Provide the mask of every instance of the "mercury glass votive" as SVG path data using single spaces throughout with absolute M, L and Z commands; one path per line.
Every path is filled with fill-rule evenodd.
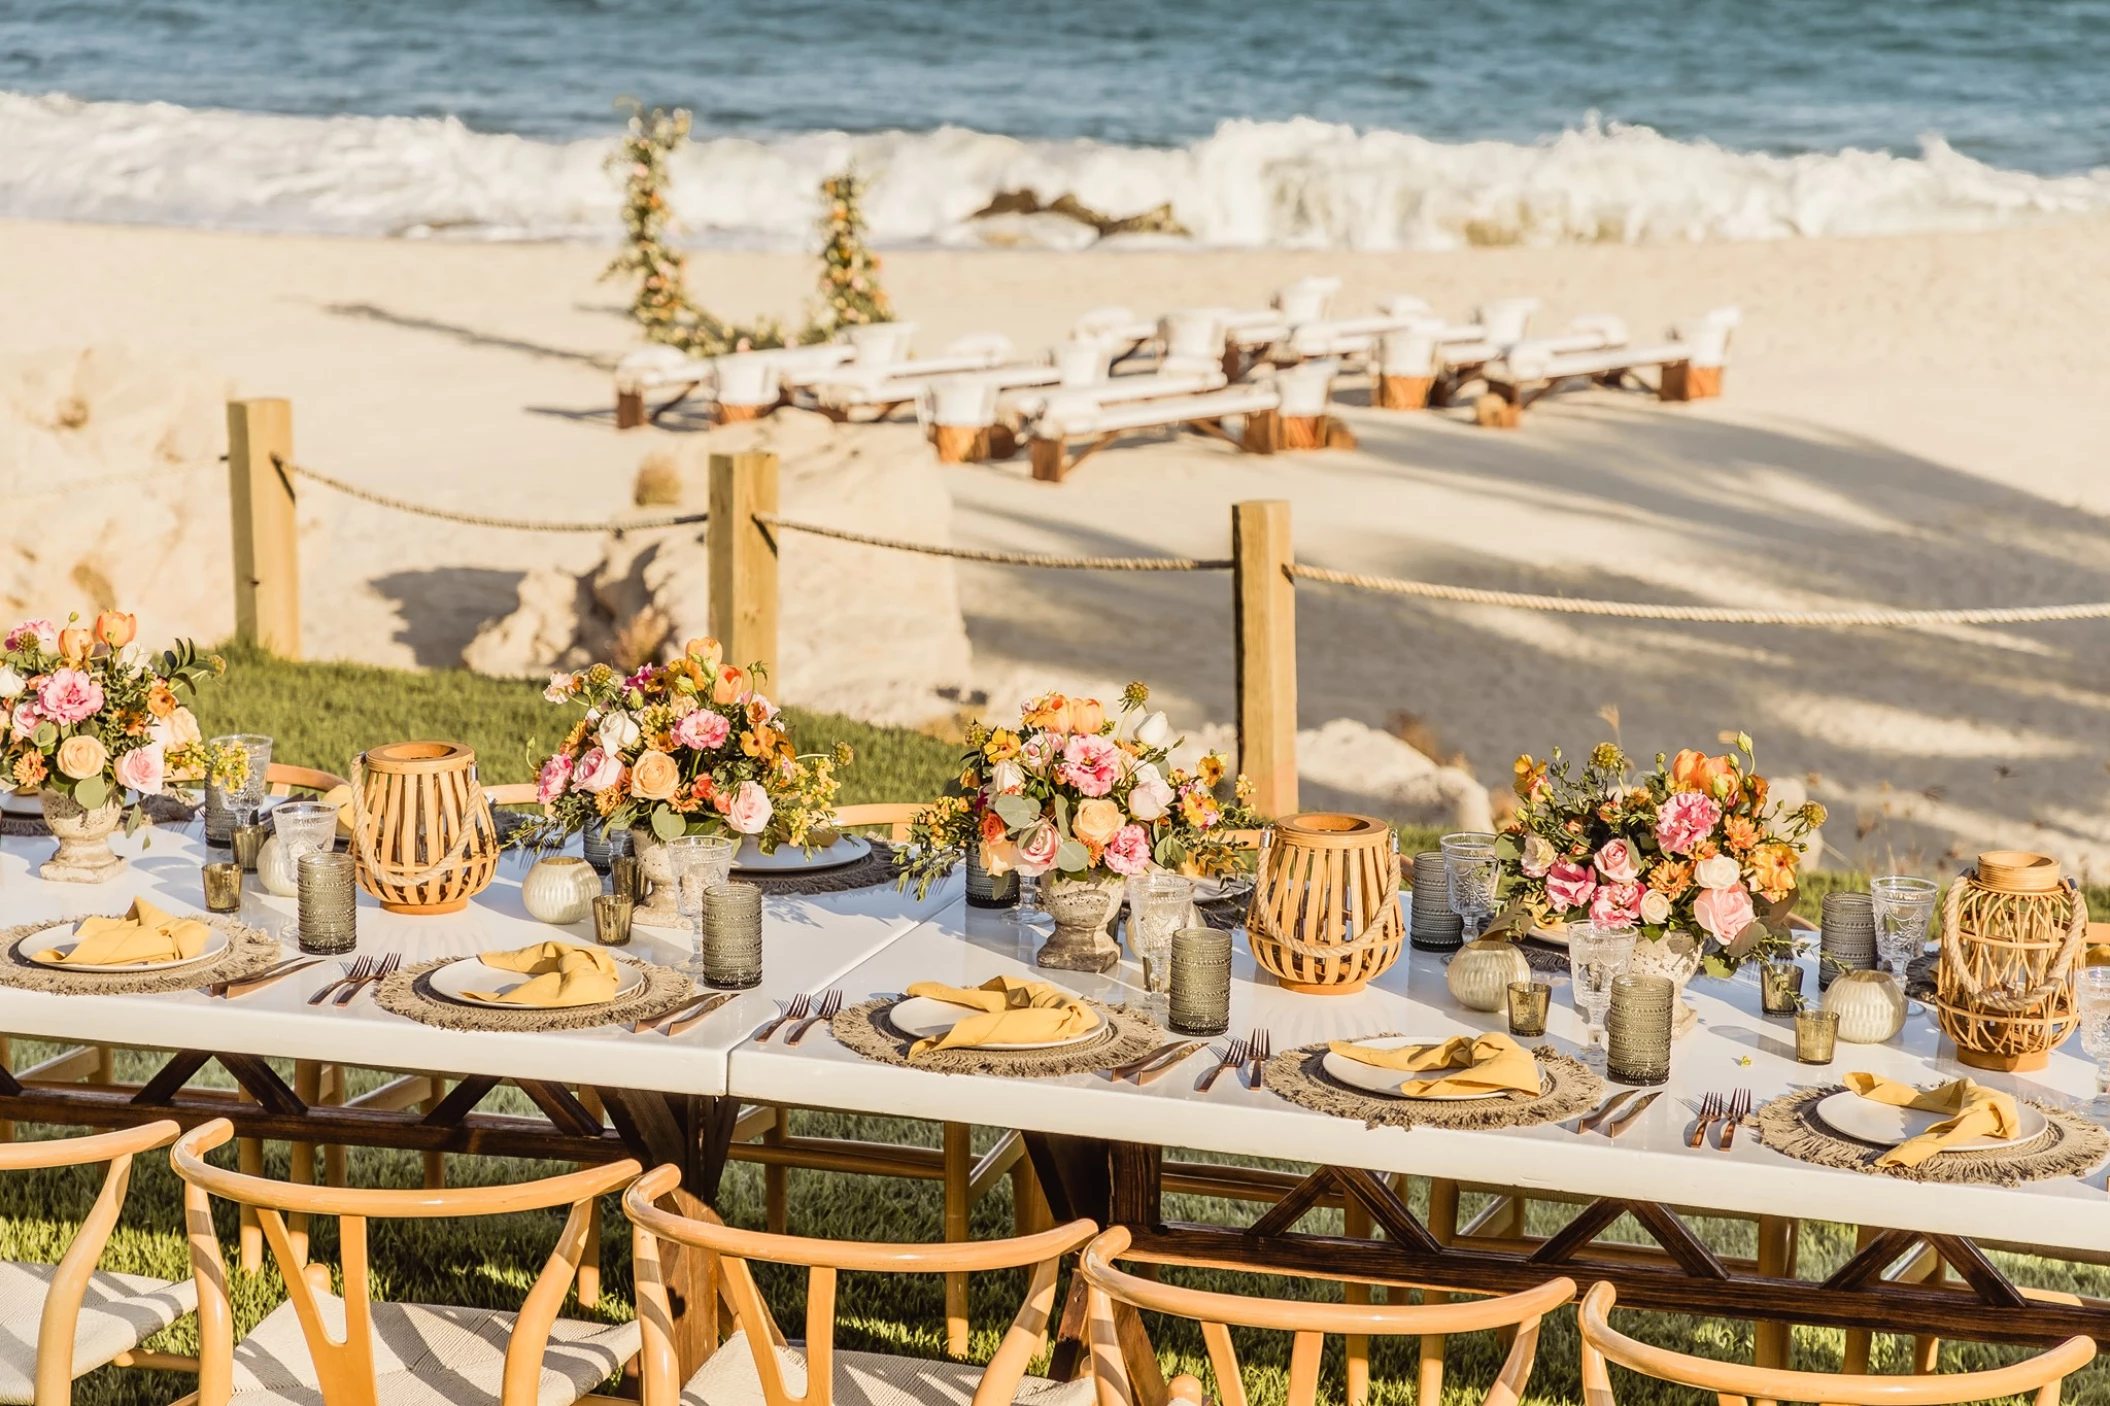
M 232 846 L 236 862 L 245 872 L 254 872 L 264 842 L 271 834 L 271 827 L 262 823 L 243 823 L 234 826 L 231 833 Z
M 1770 1015 L 1792 1015 L 1799 1008 L 1804 974 L 1802 967 L 1791 962 L 1764 962 L 1759 969 L 1763 1013 Z
M 1796 1014 L 1796 1057 L 1798 1062 L 1815 1065 L 1828 1065 L 1834 1060 L 1839 1020 L 1838 1012 L 1807 1007 Z
M 760 985 L 763 973 L 762 930 L 762 889 L 751 883 L 734 881 L 710 886 L 704 891 L 702 961 L 705 984 L 720 989 L 744 989 Z
M 612 894 L 630 899 L 634 903 L 644 901 L 646 882 L 644 878 L 641 858 L 633 854 L 611 854 L 609 868 Z
M 298 947 L 305 953 L 326 955 L 350 952 L 356 945 L 355 863 L 352 856 L 331 851 L 314 851 L 300 855 L 297 864 Z
M 1545 1036 L 1552 989 L 1549 984 L 1532 981 L 1509 982 L 1506 989 L 1506 996 L 1509 1033 L 1514 1036 L 1533 1038 Z
M 1175 1032 L 1192 1035 L 1213 1035 L 1225 1032 L 1229 1027 L 1232 937 L 1229 932 L 1209 927 L 1189 927 L 1176 930 L 1171 937 L 1168 1023 Z
M 634 901 L 630 895 L 620 893 L 597 895 L 591 900 L 595 939 L 601 946 L 626 946 L 631 942 Z
M 1676 986 L 1669 978 L 1630 974 L 1616 977 L 1612 982 L 1606 1024 L 1607 1045 L 1606 1076 L 1616 1083 L 1639 1085 L 1663 1083 L 1669 1078 L 1673 1009 L 1676 1002 Z
M 239 911 L 241 904 L 243 868 L 237 861 L 207 862 L 201 867 L 205 904 L 209 912 L 228 913 Z

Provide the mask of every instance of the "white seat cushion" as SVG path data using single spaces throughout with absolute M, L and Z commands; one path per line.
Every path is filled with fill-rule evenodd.
M 372 1308 L 377 1399 L 391 1406 L 494 1406 L 500 1398 L 505 1352 L 516 1314 L 458 1307 L 374 1302 Z M 295 1310 L 289 1301 L 275 1310 L 234 1349 L 232 1406 L 322 1406 L 320 1383 Z M 552 1327 L 536 1399 L 539 1406 L 569 1406 L 609 1378 L 640 1348 L 637 1324 L 609 1325 L 559 1318 Z M 333 1339 L 345 1333 L 343 1302 L 334 1296 L 321 1297 L 324 1321 Z
M 148 1277 L 97 1272 L 89 1278 L 76 1330 L 72 1374 L 76 1378 L 132 1348 L 196 1308 L 195 1283 L 189 1280 L 170 1282 Z M 0 1402 L 25 1403 L 32 1401 L 37 1339 L 42 1312 L 56 1265 L 0 1262 Z
M 875 1353 L 837 1351 L 834 1356 L 832 1406 L 969 1406 L 984 1369 L 970 1364 Z M 765 1398 L 745 1331 L 735 1333 L 698 1370 L 682 1391 L 681 1406 L 760 1406 Z M 1094 1388 L 1089 1376 L 1066 1384 L 1029 1376 L 1024 1378 L 1014 1399 L 1018 1406 L 1090 1406 Z M 805 1354 L 795 1347 L 776 1348 L 789 1393 L 803 1397 L 807 1386 Z

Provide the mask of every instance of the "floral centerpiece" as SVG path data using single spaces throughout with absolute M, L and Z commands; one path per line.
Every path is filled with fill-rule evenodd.
M 124 863 L 106 841 L 122 817 L 128 834 L 141 824 L 143 798 L 164 792 L 171 771 L 200 764 L 207 750 L 196 719 L 184 702 L 201 680 L 224 673 L 224 662 L 183 641 L 158 656 L 136 642 L 137 620 L 132 614 L 105 610 L 84 627 L 75 614 L 63 628 L 44 618 L 20 622 L 0 642 L 0 767 L 14 788 L 38 793 L 46 819 L 61 842 L 57 855 L 40 870 L 45 878 L 100 881 Z
M 1017 727 L 971 727 L 960 778 L 962 796 L 943 798 L 917 818 L 910 847 L 897 857 L 905 880 L 943 873 L 973 844 L 986 870 L 1049 879 L 1046 899 L 1057 930 L 1037 958 L 1042 965 L 1101 971 L 1119 957 L 1105 926 L 1118 909 L 1125 878 L 1155 868 L 1198 876 L 1231 874 L 1242 868 L 1247 858 L 1230 840 L 1231 831 L 1258 823 L 1250 808 L 1246 778 L 1227 779 L 1228 759 L 1211 752 L 1191 771 L 1169 764 L 1176 739 L 1163 712 L 1147 712 L 1148 688 L 1133 682 L 1112 716 L 1098 700 L 1049 693 L 1026 704 Z
M 1509 903 L 1497 924 L 1512 932 L 1540 923 L 1576 921 L 1633 926 L 1648 941 L 1689 933 L 1697 945 L 1699 960 L 1712 975 L 1729 975 L 1742 961 L 1790 950 L 1785 924 L 1808 835 L 1826 819 L 1823 807 L 1812 802 L 1789 811 L 1769 802 L 1767 780 L 1755 771 L 1751 738 L 1738 732 L 1734 751 L 1717 757 L 1686 749 L 1668 761 L 1659 752 L 1653 770 L 1635 777 L 1628 757 L 1613 743 L 1598 744 L 1578 778 L 1557 749 L 1546 762 L 1522 755 L 1515 764 L 1516 813 L 1498 838 Z
M 755 670 L 726 664 L 716 640 L 689 640 L 679 658 L 623 675 L 607 664 L 552 675 L 543 696 L 553 703 L 581 705 L 584 713 L 539 770 L 538 799 L 558 833 L 570 833 L 592 823 L 631 828 L 662 841 L 697 833 L 752 839 L 766 853 L 786 844 L 812 848 L 831 835 L 838 767 L 851 761 L 847 747 L 825 756 L 799 755 L 777 706 L 758 690 Z

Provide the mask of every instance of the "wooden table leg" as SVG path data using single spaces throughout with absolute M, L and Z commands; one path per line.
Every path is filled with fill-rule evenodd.
M 289 1181 L 299 1185 L 313 1185 L 316 1178 L 317 1144 L 295 1141 L 289 1145 Z M 316 1061 L 298 1060 L 295 1064 L 294 1091 L 301 1100 L 311 1106 L 321 1103 L 322 1068 Z M 287 1216 L 288 1237 L 295 1259 L 302 1264 L 307 1263 L 310 1219 L 306 1214 L 292 1213 Z
M 1369 1339 L 1367 1335 L 1348 1335 L 1345 1339 L 1345 1399 L 1348 1406 L 1364 1406 L 1368 1399 L 1369 1381 Z M 1344 1234 L 1351 1239 L 1367 1239 L 1373 1236 L 1372 1216 L 1360 1203 L 1350 1196 L 1343 1207 Z M 1370 1285 L 1348 1282 L 1343 1284 L 1343 1301 L 1352 1305 L 1368 1305 L 1371 1300 Z
M 339 1143 L 330 1143 L 323 1146 L 323 1175 L 325 1185 L 335 1188 L 348 1187 L 347 1147 Z M 341 1064 L 324 1065 L 324 1078 L 320 1101 L 327 1105 L 340 1106 L 349 1100 L 347 1067 Z
M 1793 1277 L 1797 1252 L 1799 1222 L 1792 1218 L 1776 1216 L 1761 1216 L 1758 1221 L 1757 1238 L 1758 1273 L 1768 1276 Z M 1761 1320 L 1754 1325 L 1754 1365 L 1766 1369 L 1783 1370 L 1788 1369 L 1792 1345 L 1792 1325 L 1782 1321 Z
M 669 1209 L 694 1218 L 716 1202 L 739 1111 L 737 1099 L 602 1088 L 597 1091 L 613 1126 L 626 1145 L 647 1167 L 670 1163 L 681 1169 L 682 1183 L 668 1198 Z M 680 1380 L 686 1381 L 716 1349 L 719 1340 L 718 1297 L 715 1256 L 665 1240 L 661 1244 L 661 1264 L 673 1318 L 672 1333 Z
M 598 1305 L 601 1287 L 602 1230 L 600 1208 L 596 1206 L 594 1214 L 587 1224 L 581 1259 L 574 1283 L 577 1302 L 582 1309 L 591 1310 Z M 592 1088 L 580 1088 L 579 1093 L 580 1103 L 598 1119 L 606 1110 L 597 1093 Z
M 772 1233 L 787 1234 L 788 1216 L 788 1167 L 772 1162 L 764 1166 L 765 1200 L 765 1226 Z M 780 1106 L 773 1110 L 771 1120 L 761 1133 L 764 1144 L 781 1144 L 789 1137 L 789 1108 Z
M 238 1223 L 239 1255 L 241 1269 L 248 1274 L 256 1274 L 262 1269 L 263 1241 L 261 1224 L 255 1209 L 244 1203 L 239 1209 Z M 265 1170 L 262 1142 L 255 1138 L 240 1138 L 237 1144 L 237 1167 L 242 1174 L 260 1178 Z M 245 1089 L 240 1089 L 236 1095 L 243 1103 L 256 1103 L 256 1098 Z
M 1456 1238 L 1459 1216 L 1459 1186 L 1455 1180 L 1431 1179 L 1427 1227 L 1439 1244 L 1448 1245 Z M 1418 1402 L 1433 1406 L 1441 1401 L 1445 1363 L 1446 1339 L 1444 1335 L 1423 1335 L 1418 1343 Z M 1429 1304 L 1449 1302 L 1450 1295 L 1427 1289 L 1423 1294 L 1423 1302 Z

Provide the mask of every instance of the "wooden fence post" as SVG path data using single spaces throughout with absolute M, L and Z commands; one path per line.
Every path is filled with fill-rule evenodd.
M 1236 638 L 1237 717 L 1240 770 L 1253 782 L 1253 804 L 1265 816 L 1288 815 L 1299 809 L 1296 757 L 1297 685 L 1294 582 L 1287 569 L 1293 558 L 1290 503 L 1273 499 L 1232 505 L 1232 552 L 1234 560 L 1234 630 Z
M 291 475 L 273 460 L 292 461 L 291 403 L 281 398 L 228 402 L 228 455 L 235 590 L 235 634 L 239 642 L 256 645 L 289 660 L 301 656 L 297 531 Z
M 755 514 L 776 514 L 779 504 L 779 460 L 774 453 L 759 452 L 711 456 L 709 466 L 708 522 L 706 532 L 709 560 L 709 617 L 713 634 L 723 647 L 725 661 L 743 668 L 756 664 L 768 673 L 768 694 L 776 697 L 782 684 L 774 675 L 778 659 L 779 557 L 775 530 L 754 521 Z

